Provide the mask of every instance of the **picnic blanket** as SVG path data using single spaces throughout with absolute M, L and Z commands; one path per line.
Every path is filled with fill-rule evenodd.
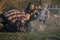
M 13 23 L 14 23 L 19 19 L 23 19 L 21 18 L 25 17 L 25 12 L 23 11 L 21 11 L 14 9 L 10 10 L 9 11 L 4 13 L 3 15 L 10 21 Z

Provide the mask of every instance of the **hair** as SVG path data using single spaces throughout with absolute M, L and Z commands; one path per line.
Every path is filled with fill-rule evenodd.
M 32 2 L 30 2 L 27 7 L 26 10 L 30 10 L 30 5 L 35 4 Z

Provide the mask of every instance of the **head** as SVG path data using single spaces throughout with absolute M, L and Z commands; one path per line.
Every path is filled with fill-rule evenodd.
M 41 8 L 42 6 L 43 5 L 38 5 L 38 8 Z
M 34 3 L 29 3 L 27 9 L 32 10 L 34 9 Z

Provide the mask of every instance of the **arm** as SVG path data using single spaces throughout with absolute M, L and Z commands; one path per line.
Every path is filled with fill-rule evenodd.
M 26 20 L 29 20 L 30 18 L 30 14 L 27 13 L 26 16 Z

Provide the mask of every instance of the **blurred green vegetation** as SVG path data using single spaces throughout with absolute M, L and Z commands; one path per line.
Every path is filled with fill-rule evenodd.
M 23 9 L 25 9 L 28 3 L 31 2 L 37 3 L 36 2 L 38 3 L 39 2 L 39 1 L 48 3 L 49 5 L 49 3 L 54 4 L 58 4 L 56 5 L 60 4 L 60 0 L 47 0 L 49 1 L 45 0 L 0 0 L 0 12 L 1 12 L 14 8 L 16 8 L 20 10 Z M 38 2 L 37 2 L 37 1 L 38 1 Z

